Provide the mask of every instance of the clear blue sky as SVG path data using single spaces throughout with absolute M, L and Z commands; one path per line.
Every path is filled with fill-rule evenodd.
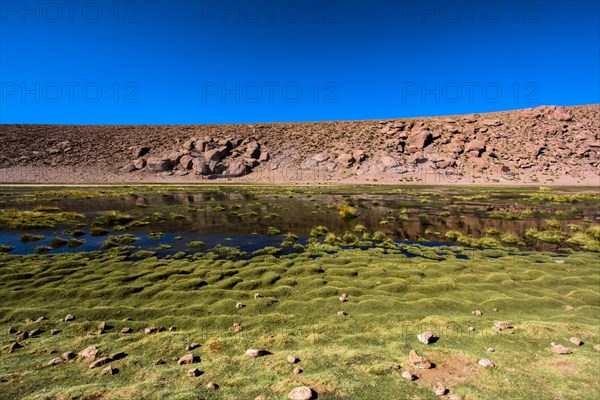
M 472 1 L 316 1 L 312 0 L 196 1 L 1 1 L 0 40 L 0 123 L 93 123 L 108 124 L 209 123 L 370 119 L 453 114 L 506 110 L 552 104 L 569 105 L 600 103 L 600 1 Z

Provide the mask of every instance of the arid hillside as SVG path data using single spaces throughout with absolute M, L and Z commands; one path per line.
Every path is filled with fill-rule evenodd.
M 547 106 L 516 111 L 444 117 L 383 120 L 304 123 L 270 123 L 247 125 L 90 126 L 66 125 L 1 125 L 0 183 L 93 183 L 140 182 L 180 183 L 207 182 L 322 183 L 427 183 L 569 184 L 600 185 L 599 167 L 600 143 L 600 104 L 575 107 Z

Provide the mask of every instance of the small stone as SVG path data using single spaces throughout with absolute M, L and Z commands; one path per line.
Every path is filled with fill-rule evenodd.
M 345 317 L 347 314 L 347 313 L 343 311 L 339 311 L 338 310 L 337 315 L 341 317 Z
M 59 334 L 62 331 L 58 329 L 51 329 L 50 332 L 53 335 Z
M 576 308 L 570 305 L 566 305 L 562 308 L 566 311 L 572 311 Z
M 342 302 L 346 302 L 347 300 L 347 298 L 343 297 L 339 297 L 339 301 Z
M 288 399 L 293 400 L 309 400 L 313 398 L 313 393 L 312 389 L 306 386 L 302 386 L 294 389 L 288 394 Z
M 117 352 L 110 355 L 109 358 L 112 360 L 118 360 L 126 357 L 128 355 L 124 352 L 120 351 L 121 352 Z
M 186 351 L 190 351 L 195 349 L 201 346 L 199 345 L 201 344 L 199 344 L 195 342 L 193 343 L 189 344 L 191 345 L 186 346 Z
M 229 329 L 233 332 L 236 333 L 242 330 L 242 327 L 240 323 L 235 322 Z
M 157 332 L 165 332 L 166 330 L 166 328 L 164 327 L 159 327 L 157 330 Z
M 102 331 L 106 330 L 107 324 L 105 322 L 101 322 L 98 326 L 98 328 L 101 332 Z
M 169 331 L 175 331 L 178 329 L 174 326 L 170 326 L 172 327 L 169 327 Z
M 471 313 L 477 316 L 479 316 L 483 315 L 482 311 L 480 310 L 476 310 Z
M 499 331 L 504 330 L 510 328 L 510 324 L 508 322 L 504 321 L 494 321 L 494 328 Z
M 42 332 L 40 329 L 35 329 L 29 332 L 29 336 L 30 338 L 36 336 Z
M 431 341 L 434 336 L 432 332 L 427 331 L 417 335 L 418 340 L 422 343 L 426 345 L 428 345 Z
M 261 352 L 260 350 L 254 349 L 248 349 L 245 353 L 247 356 L 252 357 L 259 357 Z
M 97 360 L 96 360 L 89 365 L 90 370 L 91 369 L 96 368 L 100 366 L 104 365 L 108 363 L 113 360 L 109 357 L 103 357 Z
M 292 374 L 297 375 L 302 373 L 304 371 L 300 368 L 297 367 L 293 369 Z
M 28 324 L 33 322 L 34 321 L 30 318 L 28 318 L 24 320 L 24 323 Z
M 292 364 L 295 364 L 299 362 L 299 359 L 294 356 L 290 355 L 287 356 L 287 361 Z
M 475 329 L 473 326 L 472 326 L 470 326 L 466 329 L 471 332 L 476 330 Z
M 22 332 L 18 334 L 16 339 L 19 341 L 21 341 L 25 340 L 29 338 L 29 332 Z
M 571 354 L 572 352 L 570 349 L 564 346 L 555 344 L 556 343 L 552 343 L 552 350 L 555 354 L 562 355 Z
M 245 305 L 241 303 L 237 302 L 235 307 L 237 308 L 235 309 L 240 309 L 245 307 Z
M 162 365 L 166 363 L 163 359 L 158 359 L 154 361 L 153 364 L 156 365 Z
M 112 365 L 108 365 L 108 366 L 102 369 L 101 374 L 104 375 L 111 375 L 115 374 L 115 370 L 110 366 Z
M 415 350 L 411 350 L 409 354 L 409 359 L 410 363 L 414 368 L 419 369 L 429 369 L 431 368 L 431 364 L 425 357 L 421 356 L 419 356 Z
M 8 350 L 9 353 L 11 353 L 15 351 L 15 350 L 23 347 L 20 343 L 16 342 L 12 343 L 14 344 L 11 344 Z
M 124 327 L 120 332 L 123 334 L 127 334 L 132 333 L 132 329 L 128 327 Z
M 413 374 L 412 374 L 408 371 L 404 371 L 401 376 L 405 379 L 410 380 L 412 381 L 415 378 Z
M 188 364 L 190 364 L 194 362 L 195 360 L 194 354 L 190 353 L 178 359 L 178 361 L 177 361 L 179 365 Z
M 39 316 L 41 317 L 37 318 L 35 322 L 40 322 L 46 319 L 45 318 L 44 316 L 43 316 Z
M 216 390 L 220 387 L 219 386 L 217 383 L 213 382 L 209 382 L 207 385 L 207 389 L 212 390 Z
M 599 352 L 600 352 L 600 344 L 596 345 L 595 344 L 594 349 Z
M 64 360 L 61 358 L 55 358 L 51 360 L 50 360 L 47 365 L 49 366 L 53 366 L 58 364 L 62 362 Z
M 261 293 L 255 293 L 254 295 L 254 299 L 257 299 L 263 297 L 259 294 Z
M 572 337 L 571 339 L 570 337 L 570 342 L 577 346 L 580 346 L 584 344 L 582 340 L 576 337 Z
M 478 361 L 478 364 L 483 367 L 487 368 L 491 368 L 495 367 L 495 364 L 488 359 L 482 359 Z
M 190 377 L 196 377 L 201 375 L 201 371 L 199 369 L 195 368 L 194 368 L 187 371 L 187 376 Z
M 487 353 L 488 352 L 492 353 L 495 352 L 495 349 L 491 347 L 487 349 Z
M 451 394 L 450 396 L 449 394 L 448 400 L 462 400 L 462 396 L 461 396 L 458 394 Z
M 497 308 L 493 308 L 493 312 L 498 312 L 499 310 Z M 456 396 L 458 396 L 457 394 Z
M 62 359 L 67 360 L 71 360 L 75 358 L 76 358 L 77 355 L 73 352 L 70 351 L 63 353 L 61 356 Z
M 144 329 L 144 334 L 150 334 L 155 333 L 159 330 L 155 327 L 148 327 Z
M 82 358 L 86 361 L 90 362 L 90 361 L 94 360 L 98 350 L 97 350 L 96 346 L 89 346 L 80 352 L 79 355 Z
M 72 321 L 76 318 L 71 314 L 67 314 L 63 319 L 64 322 L 67 322 Z
M 438 384 L 435 390 L 435 394 L 438 396 L 442 396 L 446 394 L 447 390 L 443 385 L 439 384 Z

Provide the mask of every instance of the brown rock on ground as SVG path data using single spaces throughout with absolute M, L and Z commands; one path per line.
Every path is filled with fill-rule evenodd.
M 409 359 L 410 365 L 416 369 L 430 369 L 432 366 L 430 362 L 424 357 L 423 356 L 419 356 L 417 352 L 415 350 L 411 350 L 409 354 Z
M 306 386 L 301 386 L 303 387 L 298 387 L 292 390 L 288 395 L 288 399 L 293 400 L 311 400 L 313 397 L 313 393 L 312 389 Z

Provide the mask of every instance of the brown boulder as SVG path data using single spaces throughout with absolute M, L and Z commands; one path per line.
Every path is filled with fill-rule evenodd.
M 412 132 L 408 139 L 408 145 L 415 148 L 419 149 L 423 149 L 433 142 L 433 135 L 428 131 L 419 131 L 415 132 Z
M 172 169 L 173 165 L 171 160 L 167 158 L 150 157 L 147 161 L 147 165 L 150 170 L 154 172 L 162 172 L 169 171 Z
M 107 364 L 113 360 L 109 357 L 103 357 L 91 363 L 89 366 L 90 369 L 96 368 L 103 365 Z
M 303 387 L 298 387 L 292 390 L 288 395 L 288 399 L 293 400 L 309 400 L 313 398 L 313 393 L 312 389 L 306 386 L 301 386 Z
M 192 169 L 193 165 L 194 158 L 188 155 L 185 155 L 180 158 L 179 163 L 182 169 L 187 170 L 188 170 Z
M 345 153 L 341 154 L 337 157 L 336 162 L 343 167 L 348 168 L 352 166 L 356 160 L 354 158 L 351 154 L 350 154 Z
M 409 354 L 409 357 L 410 365 L 416 369 L 430 369 L 432 366 L 430 362 L 424 357 L 423 356 L 419 356 L 415 350 L 411 350 Z
M 211 170 L 208 164 L 208 163 L 201 159 L 197 158 L 194 158 L 192 162 L 192 166 L 193 172 L 197 175 L 209 175 L 211 172 Z

